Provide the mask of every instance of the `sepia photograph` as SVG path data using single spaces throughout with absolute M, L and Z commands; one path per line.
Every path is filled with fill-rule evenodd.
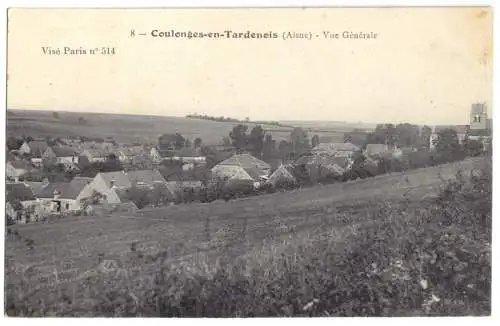
M 6 63 L 4 247 L 4 315 L 6 319 L 41 317 L 209 317 L 217 318 L 292 317 L 368 317 L 489 317 L 492 313 L 493 8 L 489 7 L 454 7 L 104 8 L 9 8 L 6 12 Z

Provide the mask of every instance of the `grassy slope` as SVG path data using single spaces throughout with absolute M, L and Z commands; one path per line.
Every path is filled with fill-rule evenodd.
M 459 169 L 470 170 L 478 164 L 478 159 L 470 159 L 463 162 L 412 171 L 401 174 L 388 175 L 350 183 L 332 185 L 238 200 L 227 203 L 216 202 L 209 204 L 182 205 L 159 209 L 149 210 L 135 214 L 95 218 L 76 218 L 51 224 L 16 226 L 17 230 L 23 239 L 29 238 L 35 241 L 35 249 L 30 251 L 22 240 L 9 236 L 6 242 L 6 284 L 22 287 L 25 294 L 29 285 L 39 285 L 43 277 L 53 278 L 55 269 L 60 283 L 80 277 L 79 281 L 72 281 L 65 285 L 61 284 L 58 288 L 73 289 L 80 284 L 88 271 L 95 269 L 101 259 L 120 261 L 127 260 L 131 254 L 131 243 L 136 242 L 140 251 L 147 255 L 165 251 L 170 264 L 181 261 L 193 262 L 198 260 L 197 252 L 203 252 L 205 259 L 213 260 L 222 248 L 231 251 L 231 255 L 251 254 L 267 242 L 278 242 L 292 234 L 297 238 L 308 237 L 326 225 L 335 226 L 339 230 L 369 223 L 381 202 L 395 206 L 400 204 L 404 196 L 410 200 L 409 209 L 415 212 L 423 209 L 422 199 L 436 193 L 443 182 L 440 178 L 452 178 Z M 141 262 L 140 273 L 143 277 L 159 266 L 153 262 Z M 20 286 L 23 271 L 25 284 Z M 39 295 L 45 295 L 45 290 L 38 290 Z M 71 267 L 64 266 L 64 262 L 71 262 Z M 210 218 L 207 228 L 206 216 Z M 209 229 L 209 239 L 205 232 Z
M 110 135 L 119 142 L 132 142 L 136 141 L 156 143 L 158 136 L 163 133 L 179 133 L 192 140 L 199 136 L 207 144 L 220 144 L 222 137 L 227 137 L 229 133 L 236 124 L 232 122 L 217 122 L 205 120 L 188 119 L 177 117 L 148 116 L 105 114 L 60 112 L 60 119 L 53 119 L 52 112 L 44 111 L 22 111 L 16 110 L 7 115 L 7 135 L 19 137 L 27 136 L 38 137 L 53 137 L 76 136 L 99 137 L 104 138 Z M 269 130 L 272 134 L 274 139 L 278 142 L 284 139 L 288 140 L 291 128 L 274 126 L 263 126 L 264 130 Z M 330 136 L 342 140 L 344 130 L 337 132 L 333 128 L 331 132 L 317 133 L 322 136 Z M 87 121 L 87 125 L 78 125 L 78 117 L 84 117 Z M 254 124 L 248 123 L 249 129 L 253 128 Z

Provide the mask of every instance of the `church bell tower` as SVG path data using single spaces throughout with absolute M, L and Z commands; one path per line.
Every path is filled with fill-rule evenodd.
M 487 108 L 485 103 L 474 103 L 476 104 L 472 104 L 470 115 L 470 129 L 473 130 L 483 130 L 487 129 Z

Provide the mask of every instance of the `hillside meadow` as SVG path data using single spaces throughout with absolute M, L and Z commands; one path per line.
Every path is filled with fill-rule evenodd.
M 7 110 L 7 136 L 24 137 L 30 136 L 34 138 L 79 136 L 104 138 L 111 137 L 120 143 L 157 143 L 158 137 L 164 133 L 179 133 L 192 141 L 199 136 L 205 144 L 212 145 L 220 144 L 223 137 L 227 137 L 229 133 L 237 123 L 233 122 L 222 122 L 174 117 L 138 115 L 108 114 L 72 112 L 59 112 L 59 117 L 55 118 L 52 112 L 31 110 Z M 272 125 L 262 125 L 265 130 L 271 134 L 278 144 L 280 140 L 288 140 L 292 128 Z M 311 131 L 311 138 L 313 133 L 332 141 L 343 141 L 343 133 L 350 128 L 339 128 L 315 131 Z M 81 125 L 78 121 L 81 116 L 87 122 Z M 250 122 L 245 124 L 249 126 L 249 131 L 256 125 Z
M 470 242 L 464 252 L 488 249 L 488 234 L 461 220 L 454 224 L 443 224 L 441 219 L 453 210 L 460 209 L 453 217 L 467 216 L 474 220 L 476 206 L 446 195 L 452 185 L 484 195 L 485 180 L 476 181 L 474 171 L 484 167 L 484 158 L 474 158 L 459 162 L 339 184 L 327 185 L 224 202 L 172 206 L 133 213 L 96 217 L 76 217 L 52 223 L 13 226 L 9 228 L 6 243 L 6 275 L 7 311 L 9 315 L 178 316 L 222 316 L 373 315 L 438 314 L 489 314 L 486 283 L 472 284 L 481 289 L 477 302 L 467 302 L 453 291 L 447 305 L 437 310 L 429 298 L 439 297 L 443 306 L 446 286 L 436 267 L 406 260 L 416 249 L 421 250 L 444 236 L 444 230 L 454 228 L 467 235 L 462 241 Z M 483 278 L 488 276 L 488 261 L 480 254 L 474 264 L 456 266 L 463 269 L 481 265 Z M 410 281 L 413 291 L 420 290 L 413 298 L 387 294 L 407 286 Z M 450 253 L 459 264 L 467 253 Z M 470 286 L 471 275 L 465 275 L 459 286 Z M 358 278 L 360 272 L 372 275 L 374 279 Z M 399 275 L 395 283 L 383 279 Z M 450 250 L 441 252 L 429 254 L 441 256 Z M 461 188 L 455 188 L 454 193 L 461 194 Z M 440 233 L 437 238 L 426 233 Z M 464 224 L 470 229 L 459 229 Z M 415 237 L 420 231 L 423 238 Z M 222 299 L 229 296 L 232 302 Z

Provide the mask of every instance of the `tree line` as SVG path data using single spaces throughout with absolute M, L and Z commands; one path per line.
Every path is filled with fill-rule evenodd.
M 191 119 L 197 119 L 213 121 L 222 122 L 228 122 L 247 123 L 252 122 L 258 124 L 268 125 L 281 126 L 285 126 L 276 121 L 251 121 L 249 117 L 247 117 L 243 120 L 227 117 L 221 116 L 217 117 L 213 116 L 209 116 L 205 114 L 203 115 L 198 114 L 194 113 L 196 114 L 190 114 L 186 115 L 186 118 Z

